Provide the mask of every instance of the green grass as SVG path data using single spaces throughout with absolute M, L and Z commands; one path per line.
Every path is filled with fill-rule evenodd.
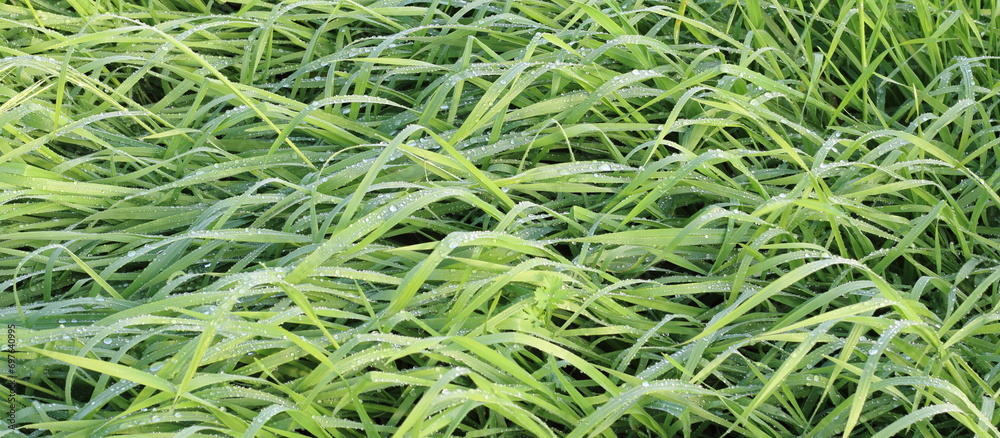
M 985 1 L 893 0 L 762 1 L 556 0 L 207 1 L 21 0 L 0 2 L 0 322 L 17 325 L 17 372 L 3 375 L 0 410 L 8 411 L 9 380 L 16 379 L 16 431 L 3 428 L 2 436 L 320 437 L 497 436 L 1000 437 L 1000 268 L 1000 10 Z

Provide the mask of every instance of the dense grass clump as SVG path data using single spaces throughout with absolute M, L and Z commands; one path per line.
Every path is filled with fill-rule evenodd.
M 0 320 L 17 328 L 16 370 L 3 374 L 0 409 L 7 413 L 12 382 L 17 427 L 3 436 L 373 437 L 380 436 L 602 436 L 1000 437 L 995 401 L 1000 390 L 1000 165 L 1000 29 L 996 4 L 977 0 L 677 1 L 518 0 L 208 1 L 32 0 L 0 3 Z

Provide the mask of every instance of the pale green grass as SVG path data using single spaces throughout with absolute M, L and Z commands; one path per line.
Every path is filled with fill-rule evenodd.
M 996 5 L 984 2 L 830 0 L 821 2 L 593 1 L 369 1 L 207 2 L 73 0 L 0 3 L 0 302 L 0 321 L 18 325 L 17 424 L 3 436 L 369 437 L 384 436 L 752 436 L 1000 436 L 995 401 L 1000 391 L 1000 213 L 998 146 L 1000 43 Z M 0 384 L 0 410 L 7 411 L 7 386 Z

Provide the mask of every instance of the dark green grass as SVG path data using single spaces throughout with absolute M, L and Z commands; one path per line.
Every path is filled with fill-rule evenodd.
M 0 321 L 17 326 L 16 383 L 16 430 L 5 436 L 222 436 L 247 437 L 504 436 L 932 436 L 997 436 L 1000 204 L 997 155 L 1000 36 L 992 3 L 931 1 L 717 2 L 449 1 L 133 2 L 74 0 L 0 3 L 0 228 Z

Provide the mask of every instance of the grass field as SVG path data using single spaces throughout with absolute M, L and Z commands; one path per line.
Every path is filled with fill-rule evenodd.
M 277 3 L 258 0 L 7 0 L 0 3 L 0 315 L 17 350 L 2 386 L 5 436 L 106 437 L 675 437 L 999 437 L 1000 354 L 1000 5 L 980 0 L 740 0 L 293 0 Z

